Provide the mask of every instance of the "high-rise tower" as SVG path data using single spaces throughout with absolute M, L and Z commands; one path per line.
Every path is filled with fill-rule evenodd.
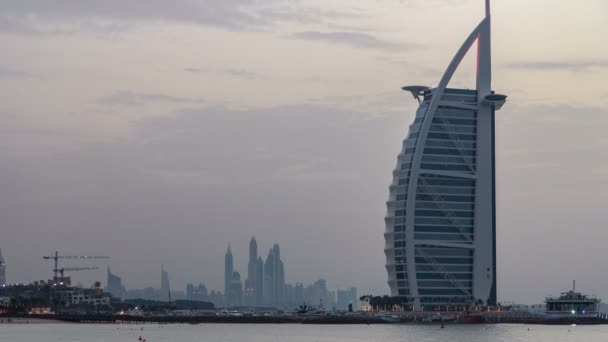
M 245 305 L 257 306 L 261 304 L 257 302 L 257 294 L 261 289 L 257 289 L 257 261 L 258 257 L 257 248 L 257 243 L 254 236 L 251 238 L 249 249 L 249 255 L 248 270 L 247 279 L 245 283 Z
M 496 212 L 495 189 L 495 113 L 505 102 L 507 96 L 495 94 L 491 89 L 491 53 L 489 0 L 486 0 L 486 16 L 467 38 L 454 57 L 436 88 L 409 86 L 402 88 L 411 93 L 420 105 L 398 158 L 397 167 L 394 171 L 387 208 L 385 239 L 386 266 L 391 295 L 401 297 L 415 309 L 452 306 L 466 306 L 480 302 L 490 305 L 496 305 Z M 475 90 L 446 88 L 459 64 L 476 41 L 477 43 L 477 79 Z
M 6 265 L 4 257 L 2 256 L 1 249 L 0 250 L 0 285 L 2 285 L 6 284 Z
M 282 306 L 284 299 L 285 280 L 284 273 L 284 265 L 280 257 L 280 247 L 276 243 L 269 251 L 268 256 L 264 265 L 264 295 L 266 304 L 273 306 Z
M 224 286 L 225 284 L 224 293 L 225 297 L 227 297 L 230 290 L 231 283 L 233 272 L 233 257 L 231 251 L 230 245 L 228 245 L 227 250 L 225 256 L 225 279 Z
M 111 294 L 114 298 L 122 299 L 124 296 L 126 291 L 125 290 L 124 286 L 122 284 L 122 279 L 118 276 L 112 273 L 109 267 L 107 269 L 107 292 Z
M 160 296 L 161 300 L 168 301 L 172 300 L 171 299 L 170 290 L 170 285 L 168 272 L 164 269 L 164 265 L 162 265 L 161 268 L 161 292 Z
M 257 261 L 256 262 L 256 298 L 255 303 L 256 301 L 256 306 L 263 306 L 264 304 L 264 263 L 261 257 L 258 257 Z

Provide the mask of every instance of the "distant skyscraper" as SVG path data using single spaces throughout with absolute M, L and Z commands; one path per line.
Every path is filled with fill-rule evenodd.
M 123 299 L 126 293 L 124 286 L 123 286 L 121 278 L 111 272 L 109 266 L 107 269 L 107 292 L 111 294 L 114 298 Z
M 320 308 L 329 309 L 332 307 L 334 300 L 332 292 L 328 291 L 327 287 L 327 283 L 325 279 L 319 279 L 304 289 L 304 299 L 308 305 L 316 306 Z
M 0 250 L 0 285 L 2 285 L 6 284 L 6 265 L 4 257 L 2 256 L 1 249 Z
M 491 89 L 491 52 L 489 0 L 486 1 L 486 16 L 465 41 L 448 67 L 437 87 L 410 86 L 402 88 L 412 93 L 420 105 L 398 158 L 398 165 L 394 171 L 387 208 L 385 239 L 386 266 L 391 294 L 399 297 L 417 309 L 430 309 L 449 306 L 466 306 L 479 301 L 489 305 L 496 305 L 496 219 L 495 180 L 495 113 L 505 102 L 507 96 L 495 94 Z M 477 89 L 452 89 L 446 87 L 461 61 L 475 42 L 477 42 Z
M 196 287 L 192 284 L 188 283 L 186 289 L 186 299 L 188 300 L 199 301 L 210 301 L 209 294 L 207 289 L 205 285 L 201 283 L 197 286 Z
M 225 291 L 224 296 L 225 298 L 224 303 L 226 307 L 235 306 L 239 306 L 243 304 L 242 298 L 243 294 L 243 286 L 239 272 L 234 271 L 233 258 L 231 251 L 230 245 L 229 245 L 226 252 L 225 257 Z
M 255 294 L 256 298 L 255 303 L 256 306 L 264 306 L 264 263 L 262 258 L 258 256 L 256 263 L 256 290 Z
M 352 309 L 355 310 L 357 309 L 358 298 L 357 297 L 357 290 L 354 286 L 346 290 L 337 290 L 337 301 L 336 308 L 339 310 L 348 310 L 350 304 L 352 304 Z
M 243 305 L 243 301 L 242 297 L 243 293 L 243 284 L 241 280 L 240 272 L 234 271 L 231 281 L 231 285 L 229 293 L 230 302 L 230 306 L 239 306 Z
M 295 292 L 294 297 L 296 306 L 298 306 L 304 304 L 304 287 L 302 283 L 296 283 L 295 288 Z
M 194 288 L 193 298 L 194 300 L 203 301 L 209 301 L 209 294 L 207 289 L 205 285 L 201 283 L 198 285 L 199 286 Z
M 285 284 L 284 267 L 282 260 L 280 258 L 280 249 L 277 243 L 270 250 L 264 266 L 264 285 L 265 301 L 267 305 L 276 306 L 282 306 L 284 298 L 283 297 Z
M 216 307 L 220 307 L 225 306 L 225 304 L 224 299 L 225 301 L 225 296 L 220 293 L 222 292 L 218 291 L 211 290 L 211 291 L 209 294 L 209 301 L 213 303 Z
M 227 250 L 225 256 L 225 269 L 224 290 L 224 295 L 227 297 L 230 291 L 231 282 L 233 274 L 234 269 L 233 268 L 233 257 L 231 251 L 230 245 L 228 245 Z
M 161 266 L 161 290 L 160 288 L 161 293 L 160 296 L 161 300 L 168 301 L 170 300 L 170 285 L 168 272 L 164 270 L 164 266 Z
M 189 300 L 194 300 L 194 285 L 190 283 L 188 283 L 186 287 L 186 299 Z
M 245 304 L 251 306 L 258 306 L 257 299 L 257 292 L 262 289 L 257 289 L 257 261 L 258 257 L 257 248 L 257 243 L 254 236 L 250 242 L 249 253 L 248 272 L 248 276 L 245 285 Z
M 282 305 L 283 307 L 288 309 L 292 309 L 297 307 L 295 297 L 295 288 L 293 285 L 289 284 L 286 283 L 283 287 L 284 290 L 283 295 Z
M 274 254 L 273 249 L 270 249 L 264 265 L 264 301 L 266 305 L 271 306 L 276 304 L 275 278 L 275 269 L 276 259 Z

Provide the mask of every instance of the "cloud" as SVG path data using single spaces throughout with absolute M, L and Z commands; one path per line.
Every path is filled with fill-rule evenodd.
M 283 0 L 269 0 L 265 1 L 249 0 L 176 0 L 172 1 L 156 0 L 106 0 L 102 1 L 92 0 L 60 0 L 48 1 L 26 0 L 3 0 L 0 4 L 0 30 L 22 33 L 69 33 L 80 28 L 79 26 L 93 26 L 101 30 L 114 29 L 115 22 L 131 24 L 137 21 L 160 22 L 179 22 L 235 30 L 243 30 L 267 28 L 278 22 L 314 23 L 337 19 L 353 17 L 357 14 L 344 11 L 327 11 L 311 6 L 305 6 L 300 3 Z M 66 21 L 81 23 L 66 28 Z
M 328 32 L 307 31 L 295 33 L 291 37 L 299 39 L 314 41 L 318 41 L 335 44 L 345 45 L 358 48 L 371 49 L 390 49 L 388 50 L 413 48 L 417 46 L 410 44 L 407 45 L 383 40 L 368 34 L 351 32 Z
M 26 78 L 30 78 L 34 76 L 30 73 L 25 71 L 6 68 L 0 66 L 0 79 L 5 79 Z
M 191 73 L 201 73 L 206 71 L 205 69 L 199 68 L 190 67 L 186 67 L 185 69 L 184 67 L 184 71 Z
M 128 1 L 116 0 L 97 1 L 93 0 L 57 0 L 52 2 L 31 0 L 4 0 L 0 6 L 0 15 L 7 17 L 19 18 L 24 21 L 29 18 L 52 19 L 111 19 L 121 21 L 143 20 L 160 21 L 177 21 L 229 28 L 240 28 L 244 26 L 259 25 L 264 22 L 263 18 L 259 18 L 247 11 L 245 7 L 254 5 L 254 0 L 225 0 L 217 1 L 207 0 L 203 1 L 187 0 L 166 1 L 160 0 L 132 0 Z
M 97 18 L 71 18 L 71 20 L 61 20 L 60 18 L 34 15 L 32 14 L 8 14 L 0 12 L 0 32 L 6 32 L 33 35 L 71 35 L 83 32 L 106 33 L 112 33 L 123 32 L 133 27 L 132 23 L 122 22 L 116 22 L 105 19 Z
M 137 106 L 155 102 L 161 102 L 177 104 L 200 104 L 205 103 L 205 100 L 201 98 L 178 97 L 164 94 L 152 93 L 140 93 L 128 91 L 117 91 L 111 95 L 98 100 L 98 103 L 106 105 L 121 106 Z
M 205 68 L 191 67 L 187 67 L 183 69 L 186 72 L 195 74 L 210 73 L 219 74 L 225 76 L 229 76 L 248 80 L 252 80 L 260 78 L 260 75 L 253 71 L 241 68 L 229 68 L 218 70 L 214 70 Z
M 255 73 L 251 71 L 243 69 L 225 69 L 224 72 L 229 75 L 240 78 L 251 80 L 258 78 L 260 76 Z
M 516 62 L 508 64 L 507 67 L 513 69 L 537 70 L 544 71 L 572 71 L 576 72 L 587 71 L 591 69 L 604 68 L 608 68 L 608 60 L 581 60 L 577 61 L 542 61 L 520 62 Z

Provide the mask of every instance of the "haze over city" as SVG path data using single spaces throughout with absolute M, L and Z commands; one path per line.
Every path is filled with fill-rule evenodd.
M 0 5 L 0 38 L 4 44 L 0 61 L 1 147 L 0 247 L 7 262 L 7 279 L 15 283 L 51 278 L 51 265 L 40 258 L 57 250 L 70 254 L 102 254 L 112 258 L 96 263 L 102 270 L 73 274 L 75 284 L 104 279 L 106 262 L 129 288 L 160 285 L 160 264 L 169 271 L 173 287 L 183 289 L 187 283 L 205 282 L 210 289 L 223 289 L 224 254 L 230 242 L 236 270 L 246 272 L 249 240 L 255 234 L 261 256 L 279 242 L 288 282 L 311 282 L 322 276 L 334 287 L 357 285 L 360 293 L 388 294 L 383 235 L 388 189 L 399 150 L 418 103 L 399 88 L 407 83 L 434 86 L 463 39 L 483 14 L 478 0 L 282 1 L 222 0 L 196 1 L 56 1 L 51 4 L 25 0 L 4 0 Z M 567 2 L 513 0 L 493 3 L 493 77 L 496 90 L 509 95 L 509 105 L 496 114 L 497 177 L 498 300 L 533 303 L 567 289 L 573 278 L 585 292 L 608 299 L 603 258 L 607 237 L 604 205 L 608 200 L 608 166 L 604 128 L 608 123 L 608 47 L 600 43 L 607 34 L 608 5 L 605 1 Z M 465 60 L 451 84 L 474 88 L 474 53 Z

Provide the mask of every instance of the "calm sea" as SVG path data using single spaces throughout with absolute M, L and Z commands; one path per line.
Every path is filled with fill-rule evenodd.
M 142 326 L 122 325 L 46 324 L 15 325 L 0 324 L 0 342 L 52 342 L 57 341 L 66 342 L 75 341 L 98 342 L 137 342 L 140 336 L 151 342 L 167 341 L 172 342 L 229 342 L 233 341 L 260 342 L 338 342 L 378 341 L 385 342 L 461 342 L 491 341 L 495 342 L 510 341 L 559 342 L 563 341 L 608 342 L 608 326 L 540 326 L 518 325 L 448 325 L 443 329 L 436 325 L 423 326 L 419 325 L 303 325 L 299 324 L 279 325 L 212 324 L 190 325 L 149 325 Z

